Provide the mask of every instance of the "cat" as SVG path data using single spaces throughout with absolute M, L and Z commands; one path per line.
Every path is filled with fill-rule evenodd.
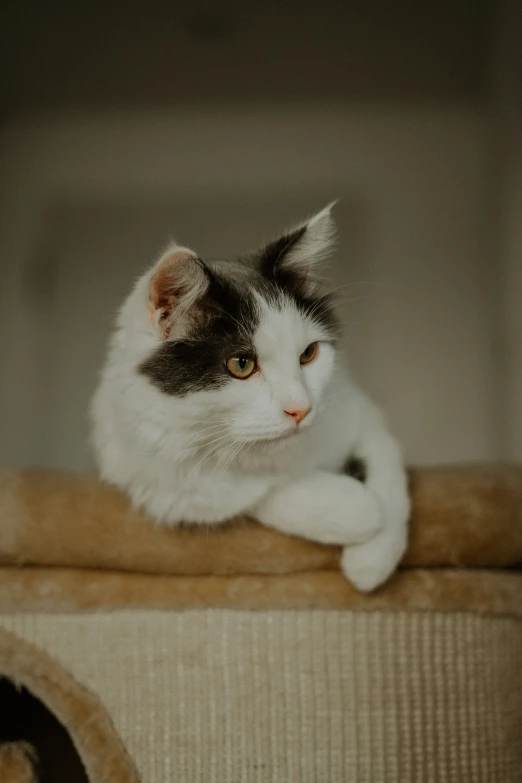
M 331 295 L 322 292 L 316 271 L 335 243 L 335 227 L 330 206 L 261 249 L 238 260 L 202 261 L 194 251 L 174 244 L 137 282 L 121 309 L 92 405 L 92 442 L 102 478 L 126 491 L 133 502 L 160 523 L 174 525 L 183 522 L 215 525 L 245 513 L 284 533 L 343 547 L 341 566 L 346 577 L 361 591 L 371 591 L 390 577 L 406 548 L 409 507 L 406 476 L 400 449 L 377 408 L 351 379 L 336 348 L 339 334 Z

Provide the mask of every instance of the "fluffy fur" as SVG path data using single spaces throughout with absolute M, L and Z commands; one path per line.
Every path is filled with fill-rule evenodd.
M 135 505 L 143 508 L 160 523 L 219 523 L 246 512 L 270 527 L 315 541 L 345 546 L 341 568 L 359 590 L 372 590 L 391 575 L 405 549 L 409 508 L 405 473 L 399 449 L 377 409 L 350 378 L 335 347 L 337 332 L 330 299 L 321 292 L 314 275 L 315 265 L 331 251 L 334 228 L 329 207 L 309 221 L 240 261 L 203 261 L 187 248 L 173 247 L 140 278 L 121 310 L 92 407 L 94 445 L 103 478 L 127 491 Z M 254 356 L 257 370 L 245 381 L 227 373 L 228 357 Z M 308 364 L 299 364 L 303 353 L 313 342 L 318 344 L 317 358 Z M 346 473 L 345 465 L 364 465 L 365 484 Z

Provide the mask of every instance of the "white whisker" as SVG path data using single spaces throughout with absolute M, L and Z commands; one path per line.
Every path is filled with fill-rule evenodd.
M 189 474 L 189 478 L 193 478 L 210 459 L 214 456 L 217 451 L 225 445 L 232 444 L 236 442 L 231 436 L 223 436 L 215 446 L 207 453 L 204 456 L 194 467 Z
M 193 448 L 191 452 L 188 452 L 187 456 L 198 451 L 200 451 L 204 449 L 207 450 L 209 446 L 210 446 L 216 443 L 218 444 L 223 441 L 228 437 L 228 433 L 225 432 L 214 439 L 206 442 L 203 442 Z
M 246 444 L 246 442 L 241 442 L 238 448 L 236 448 L 222 469 L 219 475 L 222 476 L 224 475 L 227 469 L 232 462 Z

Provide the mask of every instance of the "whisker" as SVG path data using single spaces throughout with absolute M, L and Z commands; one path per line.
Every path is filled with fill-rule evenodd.
M 197 437 L 211 432 L 220 429 L 226 428 L 228 424 L 224 423 L 218 423 L 220 424 L 211 425 L 207 427 L 199 428 L 194 432 L 189 431 L 188 434 Z
M 350 282 L 336 286 L 332 288 L 325 291 L 323 295 L 328 296 L 332 295 L 337 291 L 342 290 L 346 288 L 351 286 L 364 285 L 369 285 L 378 286 L 383 284 L 379 281 L 360 281 L 358 282 Z
M 222 439 L 223 440 L 227 437 L 227 433 L 221 434 L 212 440 L 202 443 L 196 446 L 192 449 L 192 453 L 193 453 L 201 449 L 205 449 L 215 443 L 219 443 Z
M 230 444 L 235 443 L 235 439 L 230 436 L 231 435 L 226 435 L 219 439 L 217 444 L 205 455 L 203 459 L 194 466 L 194 468 L 189 475 L 191 479 L 198 471 L 200 471 L 204 464 L 209 461 L 216 452 L 221 447 L 222 443 L 226 444 L 228 439 Z
M 193 444 L 198 444 L 203 445 L 205 442 L 205 438 L 208 436 L 216 435 L 227 430 L 227 425 L 218 425 L 218 426 L 207 429 L 193 435 L 193 437 L 186 440 L 180 445 L 183 447 L 191 446 Z M 195 447 L 198 448 L 199 446 Z
M 229 466 L 239 453 L 246 444 L 246 442 L 241 442 L 239 446 L 232 454 L 220 472 L 219 476 L 223 476 Z
M 227 460 L 228 454 L 228 453 L 224 451 L 224 452 L 218 459 L 213 471 L 213 475 L 214 474 L 216 470 L 222 462 Z M 234 445 L 237 441 L 234 440 L 234 442 L 231 447 L 233 449 Z M 224 469 L 223 470 L 219 472 L 221 473 L 218 475 L 223 475 Z M 242 441 L 238 442 L 241 444 Z

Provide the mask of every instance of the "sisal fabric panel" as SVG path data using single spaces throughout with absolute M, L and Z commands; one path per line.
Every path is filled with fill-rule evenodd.
M 255 612 L 207 609 L 203 610 L 54 615 L 28 614 L 0 616 L 0 625 L 52 654 L 81 682 L 99 693 L 128 749 L 141 771 L 143 783 L 269 783 L 453 783 L 519 783 L 522 778 L 522 624 L 518 619 L 462 613 L 311 610 Z

